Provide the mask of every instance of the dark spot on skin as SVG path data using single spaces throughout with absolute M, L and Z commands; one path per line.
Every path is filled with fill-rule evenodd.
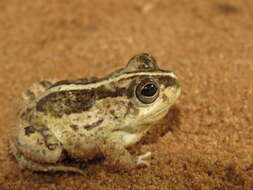
M 35 96 L 34 92 L 30 91 L 32 90 L 28 90 L 27 89 L 26 94 L 29 98 L 30 100 L 34 100 L 36 96 Z
M 31 110 L 31 108 L 27 108 L 26 110 L 22 112 L 20 116 L 22 119 L 27 120 L 28 117 L 29 119 L 29 115 L 31 115 L 32 108 Z
M 41 146 L 42 144 L 43 146 L 43 142 L 39 139 L 38 138 L 36 143 Z
M 160 76 L 162 77 L 158 77 L 159 83 L 159 84 L 163 84 L 165 87 L 174 86 L 178 86 L 179 85 L 176 79 L 168 76 Z
M 75 131 L 78 131 L 78 125 L 75 125 L 73 124 L 69 126 Z
M 40 81 L 39 84 L 43 87 L 47 89 L 48 88 L 51 86 L 52 86 L 52 82 L 51 82 L 47 80 L 42 80 L 44 81 Z
M 164 93 L 162 96 L 163 101 L 166 101 L 168 98 Z
M 34 133 L 35 133 L 35 130 L 33 126 L 29 126 L 24 128 L 25 130 L 25 135 L 29 136 Z
M 32 108 L 27 108 L 26 111 L 26 113 L 30 113 L 32 110 Z
M 139 112 L 138 108 L 137 110 L 136 108 L 132 102 L 127 102 L 126 108 L 127 106 L 127 110 L 123 117 L 125 117 L 130 114 L 133 115 L 135 115 L 137 118 L 137 116 Z M 126 103 L 123 103 L 125 104 L 126 104 Z
M 112 118 L 117 119 L 119 117 L 117 116 L 116 115 L 115 110 L 110 110 L 109 113 L 114 117 Z
M 216 6 L 219 12 L 222 12 L 220 13 L 228 15 L 231 14 L 235 14 L 239 12 L 239 8 L 231 4 L 227 3 L 221 3 L 223 4 L 219 4 Z
M 89 130 L 93 129 L 93 128 L 97 127 L 102 123 L 104 119 L 101 119 L 89 125 L 87 125 L 83 126 L 84 129 Z

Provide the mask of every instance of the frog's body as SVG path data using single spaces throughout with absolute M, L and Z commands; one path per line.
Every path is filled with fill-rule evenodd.
M 56 170 L 82 172 L 80 169 L 62 165 L 60 161 L 64 158 L 66 153 L 71 157 L 78 160 L 86 160 L 91 159 L 96 156 L 103 156 L 108 160 L 111 165 L 121 169 L 130 169 L 142 164 L 149 165 L 145 159 L 151 155 L 149 152 L 137 157 L 130 154 L 126 148 L 133 145 L 140 140 L 149 128 L 163 118 L 180 93 L 180 88 L 176 77 L 174 73 L 167 71 L 160 70 L 157 66 L 153 57 L 147 54 L 140 54 L 132 58 L 126 67 L 113 73 L 105 78 L 99 79 L 82 79 L 74 81 L 43 81 L 38 84 L 33 86 L 23 97 L 24 101 L 21 111 L 19 113 L 19 119 L 16 127 L 11 139 L 11 144 L 12 150 L 21 167 L 43 171 L 58 171 Z

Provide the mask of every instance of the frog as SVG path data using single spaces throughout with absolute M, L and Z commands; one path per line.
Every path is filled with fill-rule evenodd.
M 151 54 L 145 53 L 141 53 L 132 57 L 128 62 L 126 66 L 104 77 L 98 78 L 95 77 L 72 80 L 44 80 L 36 83 L 30 87 L 27 91 L 22 94 L 18 111 L 16 124 L 11 133 L 10 138 L 10 143 L 11 151 L 21 168 L 33 171 L 50 172 L 60 171 L 65 172 L 76 172 L 84 175 L 84 170 L 78 167 L 71 166 L 64 164 L 64 159 L 69 158 L 82 162 L 88 161 L 99 157 L 103 157 L 108 165 L 114 169 L 126 171 L 143 166 L 150 166 L 151 151 L 138 155 L 130 153 L 129 148 L 133 147 L 144 137 L 147 132 L 166 116 L 170 108 L 176 101 L 180 95 L 181 89 L 177 76 L 174 72 L 161 69 L 157 65 L 156 60 Z

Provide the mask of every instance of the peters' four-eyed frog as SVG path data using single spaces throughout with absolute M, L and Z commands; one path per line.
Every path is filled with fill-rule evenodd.
M 154 58 L 150 55 L 145 53 L 133 56 L 125 67 L 101 79 L 92 78 L 69 81 L 41 81 L 35 84 L 26 92 L 22 96 L 22 105 L 19 111 L 17 124 L 10 140 L 11 149 L 19 164 L 22 168 L 26 168 L 37 171 L 70 171 L 82 173 L 81 169 L 74 167 L 64 165 L 61 161 L 67 156 L 77 160 L 88 160 L 98 156 L 103 156 L 111 166 L 120 169 L 130 169 L 140 165 L 148 165 L 147 157 L 148 159 L 152 153 L 148 152 L 138 156 L 130 154 L 127 148 L 137 143 L 145 134 L 148 130 L 165 116 L 172 104 L 174 104 L 180 93 L 180 87 L 176 76 L 173 72 L 162 70 L 157 66 Z

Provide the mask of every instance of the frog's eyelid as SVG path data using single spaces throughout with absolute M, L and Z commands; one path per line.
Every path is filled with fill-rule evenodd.
M 129 59 L 126 69 L 129 68 L 133 71 L 134 70 L 136 71 L 144 69 L 145 70 L 153 70 L 158 69 L 157 62 L 156 64 L 156 59 L 150 54 L 146 53 L 143 53 L 136 55 Z

